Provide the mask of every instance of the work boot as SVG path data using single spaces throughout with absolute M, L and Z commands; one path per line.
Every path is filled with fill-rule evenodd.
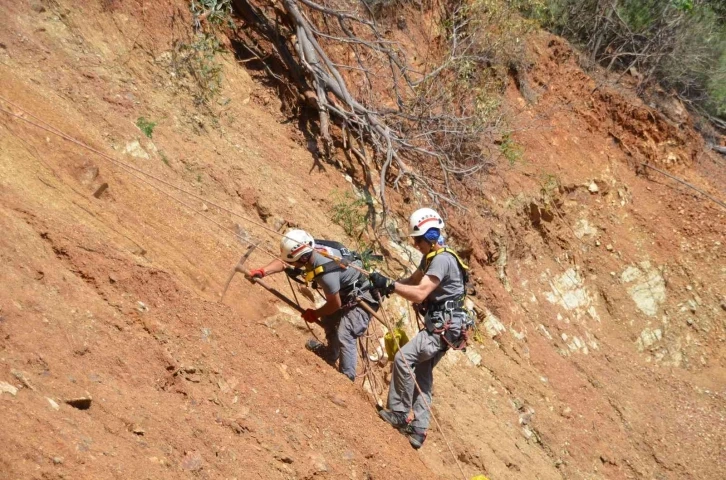
M 325 346 L 324 344 L 315 339 L 310 339 L 306 342 L 305 347 L 306 349 L 314 353 L 319 354 L 321 353 Z
M 409 425 L 405 429 L 400 430 L 408 439 L 410 444 L 413 448 L 417 450 L 421 448 L 425 440 L 427 435 L 427 431 L 423 429 L 420 429 Z
M 378 411 L 378 415 L 385 421 L 394 427 L 399 429 L 408 426 L 407 418 L 407 414 L 399 412 L 396 412 L 382 409 Z

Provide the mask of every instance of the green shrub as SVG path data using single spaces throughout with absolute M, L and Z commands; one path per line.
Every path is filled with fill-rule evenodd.
M 217 54 L 223 52 L 220 42 L 214 34 L 208 33 L 197 33 L 192 42 L 178 42 L 175 46 L 173 52 L 173 65 L 178 77 L 182 78 L 187 76 L 193 80 L 194 87 L 192 93 L 196 104 L 206 104 L 220 93 L 222 84 L 222 66 L 217 60 Z
M 367 209 L 365 200 L 362 198 L 358 198 L 346 191 L 343 195 L 338 192 L 335 193 L 333 203 L 331 207 L 331 218 L 333 222 L 342 227 L 344 231 L 349 237 L 357 239 L 364 233 L 367 227 Z
M 709 110 L 710 110 L 722 118 L 726 118 L 726 48 L 724 48 L 720 58 L 718 67 L 715 73 L 708 78 L 708 90 L 712 104 Z
M 366 232 L 368 225 L 368 202 L 365 198 L 356 196 L 350 192 L 347 191 L 342 194 L 338 192 L 334 193 L 333 202 L 330 209 L 331 220 L 338 225 L 342 227 L 347 236 L 351 237 L 355 243 L 348 246 L 360 254 L 363 266 L 367 271 L 372 268 L 374 263 L 382 260 L 374 253 L 375 247 L 375 243 L 367 240 Z
M 500 150 L 502 154 L 508 161 L 511 167 L 522 158 L 524 152 L 522 146 L 512 139 L 511 133 L 506 132 L 502 137 L 502 141 L 500 145 Z
M 172 50 L 172 66 L 178 83 L 187 78 L 191 79 L 192 85 L 189 89 L 197 105 L 207 104 L 220 93 L 222 84 L 222 66 L 218 60 L 218 54 L 225 52 L 217 35 L 220 28 L 224 26 L 234 28 L 231 18 L 232 9 L 230 0 L 190 0 L 190 9 L 193 19 L 193 34 L 185 41 L 175 41 Z
M 143 117 L 139 117 L 136 122 L 136 126 L 143 132 L 145 136 L 151 139 L 153 134 L 154 129 L 157 123 L 146 119 Z
M 543 0 L 539 6 L 522 6 L 521 11 L 540 22 L 543 26 L 567 38 L 590 52 L 591 58 L 608 68 L 636 68 L 644 77 L 639 87 L 657 83 L 715 115 L 726 115 L 726 6 L 724 0 L 613 0 L 609 2 L 594 0 Z
M 190 5 L 190 9 L 195 19 L 195 28 L 201 29 L 200 21 L 200 17 L 204 16 L 207 21 L 214 25 L 221 25 L 225 23 L 230 24 L 232 11 L 231 0 L 191 0 Z

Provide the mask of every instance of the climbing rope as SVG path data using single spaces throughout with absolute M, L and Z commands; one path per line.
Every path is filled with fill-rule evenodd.
M 430 404 L 423 393 L 421 388 L 410 365 L 403 355 L 401 356 L 405 367 L 414 383 L 415 387 L 424 403 L 424 404 L 446 444 L 448 449 L 452 456 L 461 474 L 463 480 L 467 480 L 466 475 L 454 451 L 452 446 L 441 425 L 434 413 Z M 383 318 L 396 346 L 396 350 L 400 352 L 401 348 L 398 338 L 393 333 L 392 324 L 384 309 L 381 309 Z M 379 296 L 379 301 L 381 300 Z
M 373 369 L 372 362 L 369 356 L 369 351 L 370 335 L 364 335 L 358 338 L 358 350 L 362 365 L 363 371 L 360 375 L 356 368 L 356 378 L 364 376 L 363 385 L 367 379 L 367 382 L 374 400 L 377 407 L 383 407 L 383 402 L 382 398 L 383 390 L 382 382 L 377 377 Z
M 60 137 L 67 141 L 90 151 L 124 170 L 128 173 L 181 204 L 210 221 L 224 230 L 230 232 L 248 245 L 255 246 L 273 258 L 279 260 L 288 266 L 289 263 L 260 245 L 244 238 L 240 234 L 222 226 L 210 217 L 195 209 L 157 186 L 138 176 L 137 174 L 150 178 L 164 185 L 187 195 L 195 199 L 213 206 L 233 216 L 237 217 L 274 235 L 284 238 L 290 238 L 285 235 L 264 224 L 254 220 L 219 204 L 204 198 L 190 191 L 180 187 L 130 164 L 118 160 L 105 153 L 98 150 L 56 128 L 4 97 L 0 96 L 0 100 L 35 120 L 35 122 L 4 108 L 0 108 L 0 111 L 36 127 Z M 334 261 L 344 268 L 351 268 L 368 277 L 371 273 L 355 265 L 347 264 L 343 258 L 333 255 L 326 251 L 316 250 L 319 254 Z
M 712 201 L 722 207 L 726 209 L 726 203 L 723 202 L 710 195 L 704 191 L 685 181 L 660 169 L 653 166 L 647 163 L 641 163 L 642 166 L 649 168 L 665 176 L 670 178 L 675 181 L 699 193 L 708 199 Z

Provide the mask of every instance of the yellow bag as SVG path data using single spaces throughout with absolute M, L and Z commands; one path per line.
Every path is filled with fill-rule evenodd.
M 385 334 L 384 338 L 385 348 L 389 358 L 393 359 L 398 350 L 398 347 L 401 347 L 407 343 L 408 343 L 409 339 L 406 333 L 403 329 L 397 328 L 393 332 L 398 343 L 398 346 L 396 343 L 393 336 L 390 331 Z
M 472 477 L 471 480 L 489 480 L 486 476 L 482 475 L 479 475 Z

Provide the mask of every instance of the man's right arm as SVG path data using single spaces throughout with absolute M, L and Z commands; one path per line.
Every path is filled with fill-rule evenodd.
M 419 267 L 408 277 L 397 281 L 397 283 L 408 285 L 416 285 L 420 283 L 424 275 L 423 271 Z
M 281 272 L 285 269 L 286 265 L 285 263 L 278 259 L 274 259 L 262 268 L 251 270 L 248 275 L 253 278 L 262 278 L 269 275 Z

